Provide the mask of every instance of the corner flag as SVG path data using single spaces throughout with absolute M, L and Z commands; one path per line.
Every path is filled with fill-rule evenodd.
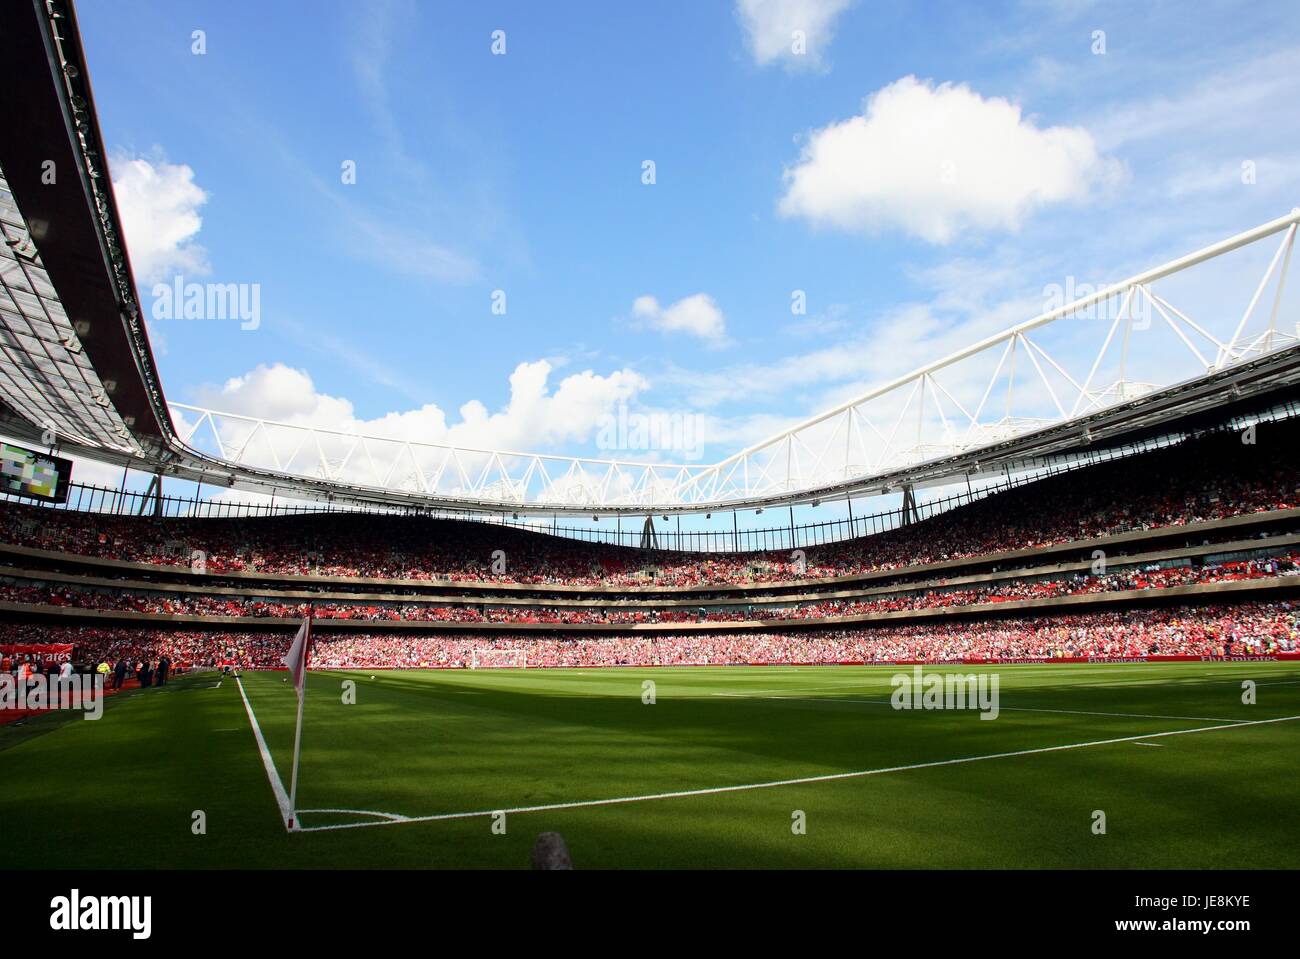
M 298 699 L 297 720 L 296 724 L 289 804 L 289 815 L 286 825 L 291 831 L 297 829 L 296 816 L 296 793 L 298 777 L 303 711 L 305 696 L 305 679 L 308 655 L 311 639 L 311 625 L 312 615 L 310 611 L 303 621 L 287 654 L 282 661 L 288 668 L 292 676 Z
M 305 678 L 308 649 L 311 631 L 311 618 L 309 614 L 303 621 L 288 652 L 282 661 L 288 668 L 291 674 L 295 689 L 301 702 L 305 689 Z

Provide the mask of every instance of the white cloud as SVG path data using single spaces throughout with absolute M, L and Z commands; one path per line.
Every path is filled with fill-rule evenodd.
M 1023 116 L 1019 106 L 999 97 L 985 98 L 965 85 L 934 84 L 908 76 L 876 92 L 866 101 L 864 113 L 813 132 L 796 166 L 785 171 L 786 191 L 779 204 L 780 214 L 853 232 L 873 232 L 894 227 L 933 243 L 947 243 L 966 230 L 1017 230 L 1024 218 L 1037 208 L 1054 203 L 1083 201 L 1096 185 L 1111 182 L 1118 176 L 1119 164 L 1100 155 L 1090 132 L 1080 127 L 1039 127 Z
M 352 211 L 352 222 L 364 242 L 355 244 L 357 249 L 374 261 L 394 271 L 443 283 L 465 283 L 476 279 L 480 273 L 479 263 L 472 257 L 461 253 L 449 246 L 428 240 L 422 232 L 409 230 L 373 218 L 358 211 Z
M 148 285 L 176 274 L 202 275 L 210 272 L 205 249 L 192 241 L 203 225 L 198 210 L 208 199 L 207 193 L 194 183 L 194 171 L 187 165 L 169 163 L 158 153 L 151 159 L 118 153 L 110 161 L 114 191 L 136 280 L 140 285 Z
M 1184 199 L 1208 193 L 1220 193 L 1240 188 L 1243 184 L 1244 170 L 1239 161 L 1231 160 L 1196 164 L 1173 169 L 1167 179 L 1165 190 L 1170 199 Z
M 214 495 L 205 495 L 203 499 L 211 503 L 255 506 L 260 507 L 268 507 L 274 504 L 281 507 L 296 503 L 310 503 L 311 501 L 286 496 L 282 493 L 276 494 L 263 493 L 255 490 L 232 489 L 223 489 Z
M 73 482 L 84 485 L 108 488 L 120 488 L 123 477 L 123 463 L 112 464 L 65 452 L 56 454 L 69 459 L 73 462 L 72 477 Z
M 853 394 L 891 379 L 941 355 L 945 345 L 955 341 L 962 346 L 974 331 L 946 316 L 936 316 L 924 306 L 916 305 L 897 309 L 858 333 L 805 352 L 789 354 L 768 362 L 741 361 L 713 371 L 675 369 L 655 379 L 670 388 L 680 389 L 690 406 L 711 410 L 729 404 L 751 404 L 755 396 L 755 384 L 762 384 L 762 395 L 782 414 L 814 413 L 839 401 L 845 383 Z
M 684 332 L 697 337 L 717 347 L 726 343 L 725 317 L 712 297 L 703 292 L 679 300 L 666 307 L 661 306 L 656 297 L 648 295 L 639 296 L 633 303 L 633 315 L 652 328 L 665 332 Z
M 552 388 L 550 361 L 522 362 L 511 375 L 509 401 L 495 413 L 475 399 L 462 405 L 455 423 L 437 405 L 429 404 L 367 420 L 357 416 L 353 404 L 346 398 L 319 392 L 307 372 L 281 364 L 263 365 L 199 393 L 198 402 L 221 411 L 345 434 L 339 437 L 319 433 L 307 444 L 301 434 L 271 424 L 263 428 L 231 419 L 219 419 L 222 454 L 207 423 L 191 437 L 191 446 L 228 457 L 237 450 L 242 463 L 304 475 L 324 475 L 341 482 L 421 490 L 430 482 L 443 493 L 462 492 L 481 477 L 487 489 L 509 497 L 519 495 L 521 479 L 531 473 L 527 461 L 506 455 L 499 458 L 466 450 L 525 452 L 584 453 L 583 449 L 562 448 L 592 444 L 601 425 L 649 385 L 642 376 L 625 368 L 602 377 L 589 370 L 567 376 Z M 554 476 L 542 471 L 530 481 L 541 485 L 547 497 L 583 497 L 583 478 L 562 468 Z M 454 460 L 441 451 L 418 444 L 452 445 L 460 450 Z M 354 435 L 366 435 L 396 442 L 355 443 Z M 182 436 L 189 436 L 190 422 L 177 421 Z
M 1293 66 L 1300 53 L 1300 47 L 1292 46 L 1258 57 L 1235 59 L 1226 53 L 1223 57 L 1231 66 L 1208 73 L 1202 68 L 1196 70 L 1191 82 L 1172 92 L 1166 91 L 1116 104 L 1105 104 L 1094 123 L 1099 143 L 1112 150 L 1138 143 L 1154 143 L 1161 152 L 1188 147 L 1201 148 L 1207 143 L 1224 142 L 1240 147 L 1244 143 L 1258 142 L 1276 132 L 1282 144 L 1292 143 L 1290 120 L 1300 83 Z
M 736 13 L 746 32 L 751 52 L 756 62 L 764 66 L 780 59 L 790 68 L 816 68 L 821 66 L 823 53 L 833 39 L 835 19 L 852 4 L 852 0 L 736 0 Z M 795 52 L 801 36 L 803 53 Z
M 465 448 L 541 451 L 564 444 L 587 442 L 602 418 L 649 386 L 641 375 L 627 368 L 602 376 L 588 370 L 565 377 L 551 390 L 549 380 L 553 367 L 547 360 L 520 363 L 510 377 L 510 398 L 502 409 L 491 413 L 480 400 L 471 400 L 459 407 L 459 420 L 449 423 L 446 413 L 434 403 L 368 420 L 358 417 L 351 400 L 318 391 L 308 372 L 279 363 L 258 366 L 244 375 L 227 380 L 221 387 L 202 390 L 197 405 L 273 421 L 415 442 L 453 445 Z

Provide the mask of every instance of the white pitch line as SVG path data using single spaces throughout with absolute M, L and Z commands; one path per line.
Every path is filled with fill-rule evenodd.
M 1134 745 L 1139 746 L 1152 747 L 1159 748 L 1163 748 L 1163 744 L 1144 742 L 1135 742 Z
M 254 734 L 268 779 L 276 799 L 287 830 L 291 815 L 289 797 L 279 776 L 262 733 L 240 679 L 235 677 Z
M 1122 665 L 1128 673 L 1164 672 L 1167 664 L 1156 664 L 1144 666 L 1139 664 L 1099 664 L 1095 666 L 1072 665 L 1067 667 L 1058 665 L 1034 663 L 960 664 L 936 662 L 925 666 L 926 672 L 937 672 L 942 667 L 960 667 L 968 670 L 975 666 L 996 667 L 993 671 L 1006 667 L 1028 668 L 1037 667 L 1054 670 L 1069 669 L 1071 677 L 1094 674 L 1101 675 L 1112 674 L 1116 665 Z M 1122 688 L 1138 686 L 1168 686 L 1176 688 L 1180 685 L 1206 680 L 1237 684 L 1241 678 L 1225 679 L 1216 671 L 1179 676 L 1173 681 L 1163 679 L 1111 680 L 1101 683 L 1071 683 L 1073 688 Z M 860 679 L 853 679 L 846 682 L 804 687 L 788 687 L 733 691 L 711 692 L 709 696 L 731 698 L 760 698 L 764 695 L 786 692 L 827 692 L 850 689 L 870 684 Z M 1300 681 L 1259 682 L 1256 686 L 1273 685 L 1300 685 Z M 1228 666 L 1251 666 L 1256 664 L 1244 662 L 1230 662 Z M 879 669 L 896 668 L 891 664 L 875 664 Z
M 927 762 L 907 765 L 820 775 L 748 784 L 716 787 L 625 797 L 409 817 L 399 821 L 393 820 L 307 827 L 300 827 L 298 832 L 331 831 L 392 825 L 397 822 L 414 823 L 485 817 L 503 813 L 508 815 L 693 797 L 858 778 L 897 772 L 909 771 L 1137 741 L 1142 740 L 1300 720 L 1300 715 L 1288 717 L 1233 723 L 1225 725 L 1153 733 L 1102 740 Z
M 794 687 L 788 687 L 742 691 L 727 691 L 709 693 L 713 697 L 736 698 L 763 698 L 768 694 L 787 692 L 825 692 L 848 691 L 861 687 L 862 683 L 855 682 L 845 684 L 826 686 Z
M 310 814 L 343 814 L 374 817 L 386 820 L 397 821 L 407 821 L 408 817 L 398 814 L 377 811 L 350 809 L 331 809 L 301 809 L 297 811 L 299 816 Z
M 1123 713 L 1119 712 L 1093 711 L 1024 707 L 999 706 L 999 711 L 1021 711 L 1076 715 L 1101 716 L 1124 718 L 1144 718 L 1223 723 L 1241 723 L 1246 721 L 1219 717 L 1202 717 Z M 871 700 L 858 698 L 767 696 L 762 698 L 772 700 L 784 700 L 814 702 L 848 702 L 875 705 L 894 705 L 890 700 Z
M 1239 724 L 1246 721 L 1215 717 L 1200 717 L 1174 716 L 1154 714 L 1139 714 L 1103 711 L 1088 711 L 1025 707 L 999 707 L 1006 710 L 1081 715 L 1090 715 L 1126 718 L 1147 718 L 1192 721 L 1202 721 Z

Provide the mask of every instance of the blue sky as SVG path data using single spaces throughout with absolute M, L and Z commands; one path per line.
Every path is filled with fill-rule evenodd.
M 699 416 L 706 427 L 701 457 L 708 462 L 1040 309 L 1045 286 L 1076 277 L 1109 282 L 1287 212 L 1299 203 L 1300 6 L 1289 2 L 1117 3 L 1053 0 L 973 4 L 811 0 L 653 3 L 117 2 L 78 5 L 98 107 L 144 303 L 158 280 L 258 284 L 261 322 L 251 331 L 230 320 L 155 319 L 151 332 L 169 399 L 296 422 L 462 444 L 596 454 L 600 421 L 618 407 Z M 791 25 L 806 25 L 807 52 L 790 50 Z M 807 314 L 791 313 L 793 291 L 806 294 Z M 356 183 L 341 182 L 344 161 L 355 161 Z M 495 30 L 505 31 L 505 55 L 492 54 Z M 506 314 L 493 313 L 494 291 L 505 293 Z M 655 183 L 642 182 L 645 160 L 654 161 Z

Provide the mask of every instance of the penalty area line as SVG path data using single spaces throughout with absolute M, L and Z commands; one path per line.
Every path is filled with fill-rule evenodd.
M 623 797 L 419 816 L 380 821 L 301 827 L 296 831 L 301 833 L 387 826 L 402 823 L 418 823 L 538 812 L 553 811 L 693 797 L 868 777 L 878 775 L 1063 751 L 1213 731 L 1224 731 L 1246 727 L 1300 720 L 1300 715 L 1295 716 L 1233 723 L 1198 728 L 1151 733 L 1078 743 L 1060 745 L 865 770 L 826 774 L 756 783 L 715 787 Z

